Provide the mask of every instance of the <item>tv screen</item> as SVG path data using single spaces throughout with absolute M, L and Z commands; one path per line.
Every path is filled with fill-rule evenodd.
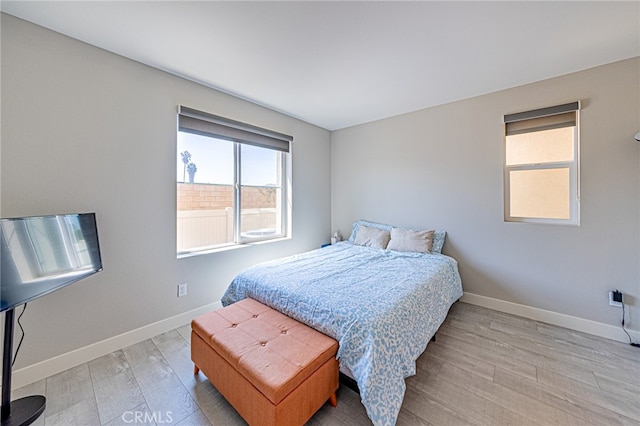
M 95 215 L 94 213 L 73 214 L 0 219 L 0 312 L 11 309 L 101 271 L 102 266 Z

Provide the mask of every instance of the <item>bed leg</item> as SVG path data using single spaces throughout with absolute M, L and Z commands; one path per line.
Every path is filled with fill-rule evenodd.
M 198 375 L 200 370 L 198 366 L 194 364 L 194 375 Z
M 332 407 L 336 407 L 337 405 L 337 399 L 335 391 L 330 397 L 329 400 L 329 402 Z
M 434 334 L 431 339 L 432 342 L 436 342 L 436 334 Z

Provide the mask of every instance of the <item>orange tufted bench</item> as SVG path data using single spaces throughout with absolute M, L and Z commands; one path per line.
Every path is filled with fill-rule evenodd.
M 275 426 L 304 425 L 327 400 L 335 407 L 337 403 L 335 392 L 338 388 L 338 363 L 336 359 L 338 344 L 335 340 L 252 299 L 245 299 L 226 307 L 196 318 L 192 321 L 191 355 L 196 375 L 201 369 L 215 387 L 250 425 L 271 425 Z

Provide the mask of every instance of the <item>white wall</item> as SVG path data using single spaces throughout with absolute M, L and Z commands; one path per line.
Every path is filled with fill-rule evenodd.
M 636 58 L 569 75 L 333 132 L 332 137 L 332 226 L 348 238 L 351 223 L 360 218 L 403 226 L 440 229 L 449 232 L 444 252 L 458 259 L 465 292 L 480 296 L 471 300 L 503 301 L 498 307 L 521 306 L 524 314 L 526 307 L 591 321 L 609 326 L 610 337 L 625 340 L 626 336 L 620 328 L 621 309 L 608 306 L 607 291 L 616 288 L 623 290 L 628 307 L 627 326 L 640 331 L 640 146 L 633 137 L 640 128 L 640 60 Z M 503 115 L 567 102 L 581 100 L 581 226 L 567 226 L 512 223 L 503 222 Z
M 0 165 L 2 217 L 86 211 L 96 211 L 104 266 L 102 273 L 30 303 L 22 321 L 27 334 L 15 368 L 26 367 L 217 301 L 234 275 L 244 268 L 257 262 L 319 247 L 330 238 L 330 133 L 323 129 L 140 64 L 3 14 L 1 25 L 2 156 Z M 294 136 L 293 149 L 293 236 L 291 240 L 176 260 L 176 191 L 175 187 L 176 115 L 178 103 Z M 177 299 L 177 283 L 188 282 L 189 296 Z

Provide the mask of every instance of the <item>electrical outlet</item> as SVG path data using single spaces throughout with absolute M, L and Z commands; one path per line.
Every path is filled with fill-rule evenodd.
M 187 295 L 187 283 L 183 283 L 178 285 L 178 297 L 182 297 Z
M 618 291 L 619 290 L 609 291 L 609 302 L 610 306 L 619 307 L 621 308 L 623 305 L 623 296 L 622 292 Z

